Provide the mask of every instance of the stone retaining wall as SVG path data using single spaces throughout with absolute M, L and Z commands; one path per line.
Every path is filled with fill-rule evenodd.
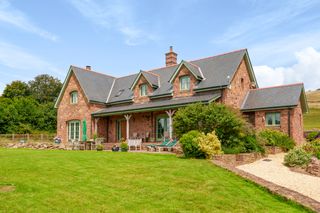
M 63 144 L 46 143 L 42 143 L 38 142 L 40 143 L 8 143 L 6 146 L 6 148 L 24 148 L 37 149 L 41 150 L 48 149 L 54 150 L 52 149 L 59 150 L 65 150 L 68 148 Z
M 316 176 L 320 177 L 320 160 L 315 157 L 314 156 L 311 160 L 311 162 L 308 166 L 306 170 L 309 173 Z
M 213 156 L 213 160 L 219 161 L 225 164 L 229 165 L 236 166 L 244 164 L 252 163 L 264 157 L 264 155 L 260 153 L 242 153 L 238 154 L 227 154 L 217 155 Z

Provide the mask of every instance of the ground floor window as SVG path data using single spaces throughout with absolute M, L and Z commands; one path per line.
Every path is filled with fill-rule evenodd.
M 266 126 L 280 126 L 280 112 L 268 112 L 267 114 L 266 112 L 265 118 Z
M 69 121 L 68 124 L 68 139 L 70 140 L 74 140 L 79 141 L 80 139 L 80 121 Z
M 165 136 L 169 136 L 165 134 L 168 134 L 169 126 L 169 120 L 168 116 L 162 115 L 163 116 L 158 116 L 156 120 L 156 137 L 157 141 L 158 141 L 162 140 Z

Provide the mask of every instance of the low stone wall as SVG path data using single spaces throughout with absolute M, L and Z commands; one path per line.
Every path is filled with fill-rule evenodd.
M 275 154 L 282 153 L 283 151 L 280 147 L 272 146 L 265 146 L 265 153 L 268 154 Z
M 260 153 L 242 153 L 238 154 L 227 154 L 217 155 L 213 156 L 213 160 L 219 161 L 225 164 L 232 166 L 236 166 L 244 164 L 252 163 L 264 157 L 264 155 Z
M 320 160 L 315 157 L 314 156 L 311 160 L 311 161 L 306 170 L 309 173 L 316 176 L 320 177 Z
M 42 150 L 46 149 L 57 150 L 65 150 L 68 148 L 63 144 L 46 143 L 42 143 L 38 142 L 40 143 L 8 143 L 6 146 L 6 148 L 24 148 L 37 149 Z

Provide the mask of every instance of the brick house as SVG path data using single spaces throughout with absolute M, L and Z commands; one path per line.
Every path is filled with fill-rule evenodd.
M 161 141 L 165 136 L 173 138 L 172 119 L 177 108 L 185 106 L 191 103 L 200 102 L 205 103 L 220 102 L 241 110 L 243 114 L 257 129 L 266 128 L 273 128 L 278 129 L 288 134 L 298 143 L 303 142 L 303 119 L 302 114 L 308 111 L 303 83 L 266 88 L 259 88 L 254 73 L 247 50 L 243 49 L 223 54 L 197 60 L 177 62 L 177 55 L 170 46 L 170 51 L 166 55 L 166 67 L 145 71 L 141 70 L 136 74 L 126 76 L 118 78 L 92 71 L 90 66 L 81 68 L 71 65 L 55 106 L 58 112 L 57 119 L 57 135 L 61 136 L 63 142 L 74 140 L 81 140 L 83 119 L 87 125 L 87 134 L 90 139 L 95 132 L 108 143 L 116 143 L 122 138 L 142 138 L 144 142 L 152 142 Z

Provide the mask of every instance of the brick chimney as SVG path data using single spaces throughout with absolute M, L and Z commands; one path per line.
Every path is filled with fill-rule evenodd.
M 169 52 L 165 54 L 166 58 L 166 66 L 176 65 L 177 63 L 177 53 L 173 52 L 173 48 L 174 47 L 170 46 L 170 50 Z
M 88 65 L 84 68 L 88 71 L 91 71 L 91 66 Z

